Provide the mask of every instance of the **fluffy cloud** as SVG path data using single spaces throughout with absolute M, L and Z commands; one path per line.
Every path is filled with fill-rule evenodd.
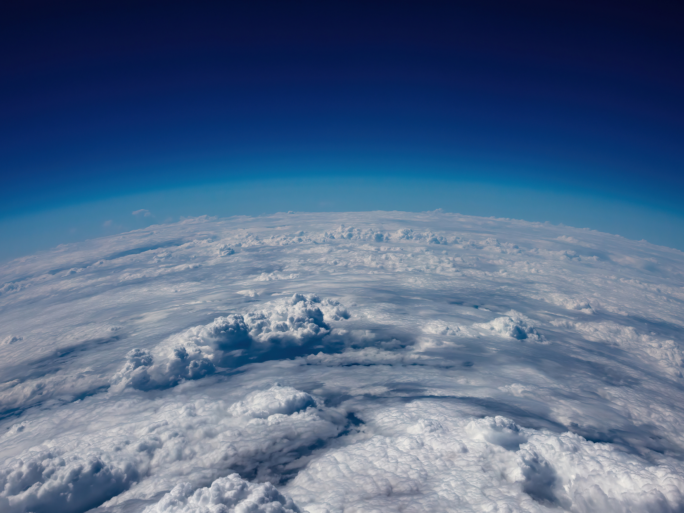
M 585 513 L 597 511 L 615 512 L 638 511 L 653 511 L 668 512 L 680 509 L 684 500 L 684 467 L 673 459 L 658 465 L 652 465 L 636 457 L 617 450 L 609 444 L 592 443 L 572 433 L 559 435 L 543 432 L 532 434 L 528 443 L 523 445 L 517 455 L 516 466 L 510 475 L 515 481 L 521 483 L 523 491 L 541 503 Z
M 109 461 L 108 455 L 96 452 L 90 452 L 82 455 L 70 453 L 62 454 L 58 450 L 32 452 L 7 462 L 0 470 L 0 506 L 4 500 L 6 513 L 24 513 L 28 511 L 39 513 L 59 512 L 68 513 L 82 512 L 97 506 L 125 490 L 140 477 L 138 464 L 134 460 L 114 462 Z
M 489 417 L 468 422 L 456 411 L 433 402 L 407 409 L 389 408 L 367 417 L 366 436 L 359 436 L 344 447 L 329 452 L 308 466 L 286 489 L 301 506 L 311 512 L 348 509 L 377 508 L 386 511 L 431 511 L 457 509 L 461 511 L 550 511 L 558 508 L 577 512 L 678 511 L 684 499 L 684 481 L 681 464 L 673 459 L 656 466 L 605 444 L 589 442 L 573 433 L 556 434 L 545 430 L 525 429 L 505 417 Z
M 314 398 L 307 393 L 299 391 L 291 387 L 284 387 L 276 385 L 265 391 L 259 391 L 251 393 L 244 401 L 240 401 L 231 406 L 229 410 L 230 413 L 237 416 L 245 416 L 253 418 L 267 418 L 275 414 L 281 414 L 290 415 L 296 412 L 304 410 L 310 407 L 314 407 L 319 406 Z
M 482 329 L 494 332 L 502 336 L 519 340 L 524 340 L 543 341 L 543 338 L 531 324 L 531 320 L 518 312 L 511 310 L 506 316 L 498 317 L 490 322 L 476 325 Z
M 254 484 L 241 479 L 237 473 L 214 481 L 210 487 L 196 490 L 189 483 L 179 484 L 158 503 L 145 509 L 143 513 L 290 513 L 300 513 L 300 509 L 293 503 L 291 499 L 283 495 L 270 483 Z
M 219 317 L 209 324 L 192 328 L 163 342 L 152 351 L 134 348 L 127 354 L 125 366 L 114 376 L 112 390 L 121 390 L 129 386 L 142 390 L 148 390 L 172 387 L 185 380 L 199 379 L 214 373 L 217 368 L 235 367 L 245 363 L 278 357 L 286 357 L 289 353 L 296 355 L 298 350 L 310 343 L 320 341 L 332 331 L 326 320 L 338 321 L 349 317 L 347 310 L 336 301 L 328 300 L 321 301 L 316 295 L 295 294 L 289 299 L 267 304 L 265 308 L 252 311 L 244 315 L 238 314 Z
M 125 401 L 112 404 L 100 403 L 99 414 L 88 419 L 89 432 L 78 436 L 68 435 L 54 438 L 37 450 L 26 451 L 0 465 L 0 504 L 5 503 L 9 513 L 42 512 L 83 512 L 112 499 L 111 505 L 124 504 L 134 496 L 151 497 L 176 485 L 180 476 L 186 476 L 183 484 L 166 498 L 157 507 L 171 508 L 182 494 L 231 471 L 277 483 L 291 472 L 287 465 L 305 455 L 321 441 L 333 438 L 348 424 L 344 414 L 325 407 L 320 399 L 290 387 L 275 385 L 267 389 L 251 393 L 231 406 L 221 402 L 201 402 L 170 401 L 149 405 L 152 410 L 140 417 L 117 419 L 110 410 L 135 412 L 140 405 Z M 229 487 L 239 484 L 233 477 L 213 484 L 210 491 L 199 492 L 195 497 L 210 496 L 218 489 L 223 490 L 222 502 L 234 497 L 235 503 L 217 503 L 214 511 L 222 511 L 220 505 L 235 506 L 239 512 L 253 503 L 270 510 L 265 500 L 278 501 L 282 497 L 270 486 Z M 182 509 L 177 511 L 193 511 L 194 499 L 188 495 Z M 289 502 L 283 499 L 282 506 L 297 511 Z M 110 420 L 103 424 L 98 421 L 97 415 L 106 417 Z

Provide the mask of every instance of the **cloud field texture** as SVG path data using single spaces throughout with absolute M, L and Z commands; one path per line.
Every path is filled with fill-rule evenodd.
M 71 245 L 9 262 L 0 267 L 0 513 L 32 513 L 420 512 L 424 511 L 505 512 L 684 512 L 684 253 L 589 230 L 503 219 L 481 218 L 442 213 L 373 212 L 339 214 L 282 214 L 257 218 L 196 218 Z

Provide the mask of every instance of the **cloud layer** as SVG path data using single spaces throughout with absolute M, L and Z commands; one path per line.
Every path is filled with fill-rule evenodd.
M 684 256 L 681 252 L 585 230 L 508 220 L 483 219 L 440 213 L 370 213 L 362 214 L 298 214 L 226 220 L 198 218 L 73 245 L 3 265 L 0 274 L 0 509 L 9 513 L 309 512 L 378 511 L 676 512 L 684 509 L 684 381 Z

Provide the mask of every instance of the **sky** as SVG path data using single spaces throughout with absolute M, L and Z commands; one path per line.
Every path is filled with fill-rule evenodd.
M 0 257 L 4 260 L 61 244 L 195 215 L 226 216 L 294 211 L 443 210 L 467 214 L 514 218 L 592 228 L 684 250 L 684 62 L 683 7 L 673 2 L 467 2 L 240 2 L 108 1 L 96 2 L 3 1 L 0 14 Z M 145 208 L 151 215 L 131 214 Z

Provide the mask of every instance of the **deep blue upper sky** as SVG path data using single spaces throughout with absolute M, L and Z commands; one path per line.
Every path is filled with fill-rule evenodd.
M 574 2 L 558 1 L 380 2 L 324 1 L 308 2 L 38 1 L 3 1 L 0 11 L 0 223 L 85 202 L 169 189 L 252 180 L 256 202 L 260 183 L 277 180 L 306 184 L 314 177 L 322 185 L 318 194 L 335 193 L 320 180 L 389 179 L 378 193 L 408 180 L 427 177 L 457 186 L 462 183 L 604 198 L 684 219 L 684 16 L 681 2 Z M 531 217 L 574 224 L 571 201 L 565 214 L 550 207 Z M 376 208 L 372 199 L 362 205 L 339 203 L 336 208 Z M 492 206 L 492 215 L 522 216 L 514 209 L 501 211 Z M 420 205 L 429 204 L 430 188 L 424 186 Z M 411 202 L 397 202 L 396 208 L 411 208 Z M 295 192 L 289 205 L 299 210 Z M 655 241 L 677 246 L 665 236 Z M 435 205 L 458 211 L 459 205 Z M 597 220 L 593 228 L 607 228 Z

